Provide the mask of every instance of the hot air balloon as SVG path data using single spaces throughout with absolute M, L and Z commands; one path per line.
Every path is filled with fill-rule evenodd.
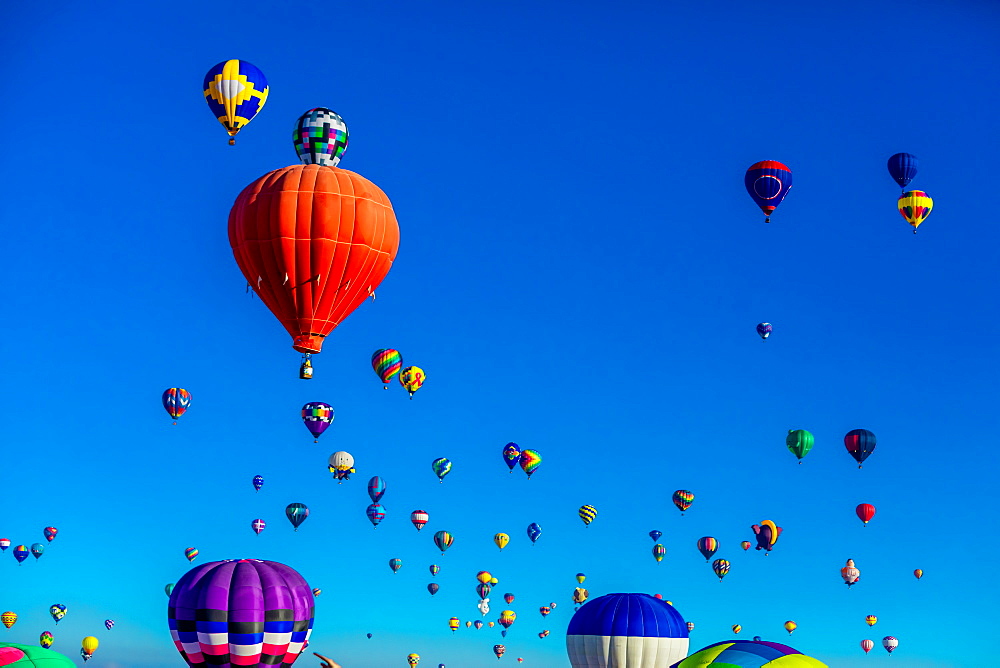
M 307 355 L 321 352 L 324 338 L 376 289 L 389 270 L 398 250 L 399 230 L 389 199 L 375 184 L 350 171 L 319 165 L 296 165 L 270 172 L 247 186 L 237 198 L 229 215 L 229 236 L 234 256 L 249 284 L 293 338 L 293 348 Z M 296 242 L 289 243 L 292 229 Z
M 580 507 L 578 513 L 580 518 L 584 523 L 585 525 L 589 525 L 596 517 L 598 513 L 597 509 L 590 505 L 585 505 Z
M 23 545 L 18 545 L 13 548 L 13 557 L 17 560 L 19 564 L 26 560 L 30 553 L 28 547 L 22 544 Z
M 405 368 L 400 372 L 399 377 L 400 384 L 408 391 L 411 401 L 416 391 L 420 389 L 424 383 L 426 378 L 424 370 L 416 366 L 410 366 Z
M 770 216 L 785 197 L 792 186 L 792 173 L 790 169 L 780 162 L 767 160 L 756 163 L 750 166 L 745 175 L 745 186 L 751 198 L 761 209 L 765 214 L 765 222 L 770 223 Z
M 479 620 L 476 620 L 473 624 L 477 631 L 478 630 L 479 630 L 485 625 L 483 621 Z
M 251 527 L 255 534 L 259 535 L 266 527 L 266 522 L 260 518 L 256 518 L 251 523 Z
M 933 200 L 926 192 L 919 190 L 913 190 L 904 193 L 900 196 L 897 203 L 898 209 L 903 218 L 913 227 L 913 233 L 917 234 L 917 228 L 924 222 L 931 212 L 933 207 Z
M 512 625 L 516 619 L 516 613 L 511 610 L 503 610 L 500 617 L 497 622 L 506 629 Z
M 805 655 L 790 647 L 779 643 L 761 640 L 757 635 L 752 641 L 732 640 L 715 643 L 698 651 L 673 666 L 673 668 L 753 668 L 759 667 L 816 668 L 828 668 L 827 664 Z
M 746 551 L 751 547 L 751 543 L 748 541 L 741 541 L 741 546 L 744 551 Z
M 502 657 L 506 651 L 505 645 L 500 644 L 496 644 L 498 645 L 494 645 L 493 650 L 494 654 L 496 655 L 498 659 Z
M 476 577 L 478 582 L 484 584 L 489 583 L 492 578 L 492 574 L 487 571 L 479 571 Z
M 707 564 L 714 553 L 719 549 L 719 541 L 713 537 L 701 537 L 696 543 L 697 548 L 701 554 L 705 557 Z
M 371 358 L 371 364 L 373 369 L 384 385 L 384 389 L 388 389 L 388 384 L 394 376 L 398 374 L 402 367 L 402 358 L 400 352 L 394 349 L 379 349 L 374 352 Z
M 488 582 L 480 582 L 476 587 L 476 592 L 482 602 L 488 600 L 492 587 Z
M 85 661 L 92 657 L 99 645 L 99 642 L 97 638 L 92 636 L 87 636 L 82 639 L 81 644 L 81 655 Z
M 658 668 L 671 665 L 688 655 L 689 637 L 684 620 L 676 609 L 662 601 L 646 594 L 630 593 L 614 593 L 597 598 L 583 606 L 574 614 L 567 629 L 566 644 L 572 668 L 588 668 L 594 666 L 618 666 L 622 668 Z
M 236 134 L 253 119 L 266 103 L 269 92 L 269 86 L 263 73 L 249 62 L 232 59 L 217 64 L 208 71 L 203 81 L 203 94 L 213 114 L 226 129 L 230 137 L 229 144 L 234 146 Z
M 39 638 L 39 642 L 40 646 L 44 648 L 50 648 L 54 641 L 54 637 L 51 632 L 45 631 L 40 634 Z
M 294 528 L 296 532 L 298 528 L 306 519 L 309 515 L 310 511 L 306 505 L 301 503 L 292 503 L 286 506 L 285 512 L 286 516 Z
M 511 593 L 505 593 L 503 598 L 506 604 L 509 605 L 515 600 L 515 595 Z
M 162 403 L 165 409 L 174 420 L 175 425 L 178 418 L 185 413 L 190 406 L 191 400 L 191 395 L 187 390 L 180 388 L 169 388 L 163 392 L 162 399 Z
M 55 622 L 56 624 L 65 617 L 67 611 L 67 607 L 62 604 L 55 604 L 50 607 L 50 614 Z
M 329 404 L 322 402 L 311 402 L 305 404 L 302 408 L 301 413 L 302 419 L 309 432 L 314 436 L 314 443 L 318 443 L 318 439 L 323 433 L 332 423 L 334 419 L 334 408 Z
M 757 334 L 763 339 L 761 340 L 766 340 L 772 332 L 772 324 L 765 322 L 760 322 L 756 327 Z
M 891 176 L 903 190 L 910 183 L 917 173 L 919 165 L 917 157 L 908 153 L 897 153 L 890 157 L 887 162 L 887 167 Z
M 519 463 L 522 469 L 527 475 L 529 480 L 531 476 L 540 465 L 542 461 L 542 457 L 536 450 L 530 449 L 526 449 L 520 452 Z
M 436 546 L 441 550 L 442 554 L 452 545 L 454 539 L 452 534 L 447 531 L 437 531 L 434 535 L 433 539 Z
M 0 551 L 6 551 L 10 547 L 11 543 L 10 539 L 4 538 L 0 538 Z
M 366 514 L 369 520 L 372 524 L 374 528 L 386 517 L 385 507 L 380 504 L 370 504 L 366 510 Z
M 36 543 L 31 545 L 30 552 L 37 560 L 43 555 L 44 551 L 44 545 L 40 543 Z
M 338 484 L 342 484 L 342 480 L 349 480 L 351 474 L 355 472 L 354 466 L 355 461 L 352 455 L 345 451 L 337 451 L 330 455 L 328 459 L 328 471 L 333 474 L 333 478 L 339 481 Z
M 393 573 L 395 573 L 401 568 L 402 564 L 402 560 L 397 558 L 393 558 L 388 561 L 389 566 Z
M 586 579 L 586 575 L 583 573 L 577 573 L 575 577 L 577 581 L 580 585 L 584 583 Z
M 923 573 L 922 569 L 916 569 L 912 572 L 917 580 L 918 578 L 918 580 L 922 578 Z
M 18 618 L 17 614 L 11 611 L 7 611 L 0 614 L 0 621 L 6 628 L 10 629 L 16 622 Z
M 172 591 L 175 586 L 175 583 L 168 583 L 164 588 L 165 593 L 168 597 L 171 595 Z
M 114 620 L 108 619 L 106 619 L 104 623 L 106 628 L 110 630 L 114 627 L 115 623 Z
M 840 570 L 841 576 L 849 588 L 854 584 L 858 582 L 860 578 L 860 570 L 856 568 L 853 559 L 848 559 L 845 566 Z
M 860 646 L 866 654 L 875 646 L 874 640 L 866 639 L 861 641 Z
M 418 665 L 420 658 L 418 654 L 414 653 L 410 653 L 407 657 L 408 665 L 413 666 Z
M 730 570 L 730 562 L 723 559 L 716 559 L 712 564 L 713 571 L 719 578 L 720 582 L 722 582 L 724 577 Z
M 814 443 L 814 437 L 809 431 L 801 429 L 789 430 L 786 440 L 786 445 L 791 452 L 796 456 L 800 464 L 802 459 L 807 455 L 812 448 Z
M 432 576 L 436 576 L 440 571 L 440 567 L 437 565 L 430 565 L 429 567 L 429 571 Z
M 54 527 L 45 527 L 43 530 L 43 534 L 47 541 L 50 542 L 55 538 L 58 533 L 58 529 Z
M 348 145 L 349 133 L 346 124 L 341 116 L 328 108 L 321 107 L 308 110 L 299 117 L 293 130 L 293 145 L 302 164 L 312 164 L 336 167 Z
M 687 490 L 678 490 L 673 493 L 672 498 L 674 505 L 680 510 L 682 515 L 692 504 L 695 497 L 693 493 Z
M 687 622 L 687 628 L 689 632 L 693 631 L 695 627 L 695 623 L 693 622 Z
M 308 643 L 313 624 L 314 597 L 309 586 L 299 573 L 284 564 L 271 561 L 241 559 L 211 562 L 191 569 L 178 582 L 171 595 L 168 607 L 169 628 L 176 647 L 186 662 L 194 668 L 220 664 L 214 658 L 228 655 L 240 658 L 242 666 L 272 664 L 272 657 L 280 657 L 290 667 Z
M 540 631 L 538 635 L 540 638 L 544 638 L 548 636 L 549 635 L 549 631 L 547 630 L 543 630 L 541 633 Z
M 497 533 L 494 537 L 494 542 L 501 551 L 509 542 L 509 535 L 505 533 Z
M 504 448 L 502 454 L 505 462 L 512 473 L 514 467 L 518 465 L 521 453 L 517 444 L 510 441 Z
M 368 494 L 373 503 L 378 503 L 386 491 L 386 483 L 380 476 L 374 476 L 368 481 L 367 488 Z
M 451 617 L 448 622 L 449 626 L 453 633 L 458 629 L 460 624 L 460 620 L 456 617 Z
M 797 627 L 797 624 L 793 621 L 789 620 L 784 623 L 784 627 L 790 636 Z
M 187 558 L 189 562 L 193 562 L 199 553 L 198 549 L 193 547 L 189 547 L 184 550 L 185 557 Z
M 322 590 L 318 588 L 313 588 L 311 593 L 315 596 L 313 597 L 317 597 L 322 594 Z
M 432 596 L 436 594 L 439 590 L 439 585 L 436 583 L 430 583 L 426 586 L 428 591 Z
M 533 545 L 537 541 L 541 534 L 542 530 L 540 526 L 536 523 L 530 523 L 527 528 L 527 534 Z
M 263 476 L 259 475 L 255 475 L 252 480 L 252 484 L 255 489 L 258 493 L 263 486 L 264 480 Z
M 658 543 L 653 546 L 652 551 L 653 557 L 657 562 L 661 562 L 665 555 L 666 551 L 665 547 L 661 544 Z
M 782 527 L 777 527 L 773 521 L 769 520 L 763 520 L 759 526 L 755 524 L 751 527 L 756 536 L 757 543 L 756 550 L 765 550 L 765 552 L 770 552 L 777 540 L 782 530 Z
M 870 627 L 877 623 L 877 616 L 873 615 L 869 615 L 865 617 L 865 621 Z
M 865 526 L 874 517 L 876 510 L 874 506 L 863 502 L 856 507 L 856 514 Z
M 741 625 L 737 624 L 732 626 L 732 630 L 734 634 L 738 634 L 740 633 L 742 629 Z
M 431 465 L 433 471 L 439 479 L 439 483 L 443 483 L 444 477 L 452 470 L 452 462 L 446 458 L 442 457 L 434 460 Z
M 547 606 L 542 606 L 538 609 L 540 613 L 543 618 L 547 616 L 551 612 L 551 608 Z
M 429 514 L 423 510 L 414 510 L 410 516 L 410 520 L 413 525 L 419 532 L 423 527 L 429 520 Z
M 648 535 L 650 536 L 650 537 L 654 542 L 654 543 L 658 541 L 661 536 L 663 535 L 661 531 L 655 530 L 651 530 Z
M 864 429 L 854 429 L 846 434 L 844 440 L 846 449 L 859 464 L 858 468 L 862 469 L 862 464 L 865 460 L 876 448 L 876 437 L 872 432 Z
M 886 651 L 891 655 L 894 650 L 898 647 L 898 640 L 891 636 L 887 636 L 882 639 L 882 644 Z
M 366 634 L 367 639 L 371 639 L 373 634 L 369 633 Z
M 578 587 L 574 589 L 572 597 L 573 602 L 579 605 L 584 603 L 588 599 L 589 595 L 589 591 L 586 588 Z M 550 603 L 550 608 L 554 608 L 556 606 Z

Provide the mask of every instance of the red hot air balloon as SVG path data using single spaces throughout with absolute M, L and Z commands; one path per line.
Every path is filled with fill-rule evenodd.
M 874 506 L 863 502 L 856 507 L 856 513 L 865 525 L 874 517 L 876 510 Z
M 268 173 L 247 186 L 236 199 L 229 216 L 229 237 L 235 258 L 248 283 L 291 335 L 294 349 L 307 355 L 320 352 L 325 338 L 376 289 L 390 269 L 399 247 L 399 228 L 389 200 L 377 186 L 358 174 L 334 167 L 310 164 L 291 166 Z

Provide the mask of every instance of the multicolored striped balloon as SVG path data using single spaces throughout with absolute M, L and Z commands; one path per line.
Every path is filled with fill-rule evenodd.
M 314 597 L 308 584 L 294 569 L 278 562 L 242 559 L 212 562 L 192 569 L 181 578 L 171 594 L 168 609 L 169 629 L 175 645 L 184 660 L 192 667 L 269 666 L 289 667 L 295 662 L 308 642 L 313 624 Z
M 661 544 L 654 544 L 652 551 L 654 558 L 657 562 L 661 562 L 665 555 L 666 551 L 665 547 Z
M 17 614 L 11 611 L 7 611 L 0 614 L 0 622 L 8 629 L 12 627 L 16 622 L 18 618 Z
M 198 549 L 193 547 L 189 547 L 184 550 L 185 557 L 191 562 L 197 557 L 199 553 Z
M 442 554 L 454 543 L 454 536 L 447 531 L 439 531 L 434 534 L 433 540 L 436 546 L 441 550 Z
M 372 524 L 374 528 L 385 518 L 386 514 L 385 508 L 380 504 L 370 504 L 366 510 L 366 514 L 369 520 Z
M 917 229 L 922 222 L 924 222 L 931 212 L 933 207 L 933 200 L 926 192 L 918 190 L 914 190 L 903 193 L 898 200 L 898 209 L 903 218 L 913 227 L 913 233 L 917 234 Z
M 410 516 L 410 521 L 419 532 L 423 527 L 429 520 L 429 514 L 423 510 L 414 510 Z
M 51 542 L 56 537 L 58 533 L 58 529 L 54 527 L 45 527 L 43 530 L 43 534 L 47 541 Z
M 511 610 L 503 610 L 498 620 L 499 624 L 505 628 L 509 628 L 516 620 L 516 613 Z
M 30 552 L 27 546 L 22 544 L 23 545 L 18 545 L 13 548 L 13 555 L 16 560 L 21 563 L 26 560 L 30 553 Z
M 713 570 L 722 583 L 723 578 L 729 571 L 731 566 L 730 562 L 724 559 L 716 559 L 712 565 Z
M 425 381 L 426 377 L 425 372 L 420 367 L 414 366 L 410 366 L 399 372 L 399 380 L 401 385 L 408 391 L 411 401 L 415 392 L 421 388 Z
M 165 409 L 174 420 L 174 425 L 179 417 L 184 414 L 191 404 L 191 394 L 186 390 L 182 388 L 169 388 L 163 392 L 161 400 Z
M 368 481 L 367 490 L 370 497 L 373 503 L 378 503 L 386 491 L 386 482 L 379 476 L 374 476 Z
M 710 560 L 711 556 L 719 549 L 719 541 L 713 537 L 707 536 L 699 539 L 696 544 L 699 551 L 706 559 L 706 564 Z
M 293 145 L 302 164 L 315 164 L 336 167 L 347 148 L 349 137 L 349 131 L 342 117 L 331 109 L 321 107 L 308 110 L 298 118 L 293 131 Z
M 314 442 L 318 442 L 318 439 L 322 434 L 332 423 L 334 419 L 334 408 L 329 404 L 322 402 L 311 402 L 304 405 L 301 410 L 302 420 L 309 431 L 314 437 Z
M 542 457 L 536 450 L 530 449 L 526 449 L 520 452 L 519 463 L 522 469 L 527 474 L 528 480 L 542 462 Z
M 437 565 L 433 565 L 433 564 L 429 566 L 429 571 L 432 576 L 436 576 L 440 571 L 440 567 Z
M 388 384 L 394 376 L 400 372 L 402 368 L 402 358 L 400 352 L 394 349 L 379 349 L 372 354 L 371 363 L 373 369 L 384 385 L 384 389 L 388 389 Z
M 590 505 L 583 505 L 578 512 L 580 518 L 584 523 L 585 525 L 589 525 L 596 517 L 598 513 L 597 509 Z
M 504 447 L 502 455 L 512 474 L 513 468 L 519 464 L 521 453 L 519 447 L 516 443 L 510 442 Z
M 676 490 L 672 496 L 672 500 L 675 506 L 681 511 L 682 515 L 692 504 L 695 497 L 693 493 L 687 490 Z

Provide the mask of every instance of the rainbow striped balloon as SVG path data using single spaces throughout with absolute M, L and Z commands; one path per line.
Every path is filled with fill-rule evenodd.
M 199 553 L 198 548 L 190 547 L 185 549 L 184 553 L 189 562 L 193 562 L 193 560 L 197 557 Z
M 534 471 L 541 465 L 542 457 L 536 450 L 530 449 L 526 449 L 520 452 L 519 463 L 522 469 L 527 475 L 529 480 Z
M 665 555 L 666 551 L 665 547 L 661 544 L 656 544 L 653 548 L 652 553 L 654 557 L 657 562 L 661 562 Z
M 672 496 L 673 503 L 682 513 L 688 509 L 692 504 L 695 497 L 693 493 L 687 490 L 676 490 Z
M 699 551 L 706 559 L 706 563 L 710 560 L 711 556 L 719 549 L 719 543 L 717 539 L 713 537 L 703 537 L 697 540 L 697 547 Z
M 394 349 L 379 349 L 374 352 L 371 359 L 372 368 L 384 384 L 384 389 L 387 389 L 389 381 L 402 370 L 402 358 L 400 352 Z

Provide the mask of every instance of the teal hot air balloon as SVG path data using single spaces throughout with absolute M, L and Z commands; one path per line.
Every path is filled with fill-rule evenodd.
M 30 549 L 31 555 L 38 559 L 43 555 L 45 547 L 42 543 L 36 543 L 31 545 Z
M 306 505 L 301 503 L 291 503 L 286 507 L 285 512 L 286 516 L 296 531 L 309 515 L 310 511 Z
M 450 532 L 441 530 L 434 534 L 433 540 L 436 546 L 441 550 L 442 554 L 452 545 L 454 538 Z
M 786 445 L 791 452 L 798 458 L 800 465 L 802 459 L 809 453 L 813 446 L 814 442 L 814 438 L 811 432 L 803 429 L 789 430 L 786 440 Z
M 402 564 L 402 560 L 398 558 L 393 558 L 389 560 L 389 566 L 394 574 L 401 568 Z
M 443 483 L 444 477 L 452 470 L 452 462 L 446 458 L 442 457 L 434 460 L 431 465 L 432 469 L 439 479 L 439 482 Z
M 349 136 L 348 128 L 342 117 L 331 109 L 321 107 L 312 109 L 299 116 L 293 131 L 293 145 L 302 164 L 314 164 L 336 167 L 347 148 Z

